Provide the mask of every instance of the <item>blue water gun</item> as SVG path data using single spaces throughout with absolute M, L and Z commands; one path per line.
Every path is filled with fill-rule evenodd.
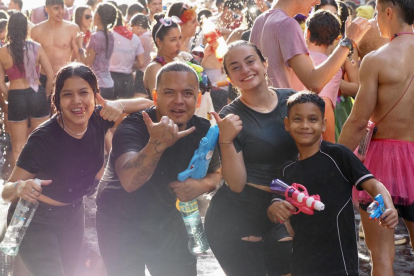
M 199 146 L 190 162 L 188 168 L 184 171 L 178 174 L 178 181 L 184 181 L 188 178 L 201 179 L 205 177 L 207 173 L 209 164 L 213 155 L 214 150 L 218 141 L 219 129 L 217 125 L 211 126 L 206 136 L 201 139 Z
M 369 219 L 372 220 L 372 219 L 376 220 L 384 213 L 386 209 L 385 207 L 383 198 L 381 194 L 379 194 L 374 198 L 374 202 L 373 202 L 368 206 L 367 211 L 370 214 Z

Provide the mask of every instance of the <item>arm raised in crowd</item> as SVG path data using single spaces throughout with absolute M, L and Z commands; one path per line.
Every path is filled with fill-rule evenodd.
M 152 176 L 164 151 L 169 147 L 175 144 L 180 139 L 192 133 L 196 129 L 193 127 L 183 131 L 178 131 L 178 126 L 170 119 L 166 116 L 162 117 L 159 123 L 154 123 L 146 112 L 143 112 L 143 118 L 148 130 L 150 137 L 149 141 L 145 147 L 138 153 L 134 152 L 128 152 L 120 156 L 115 163 L 116 172 L 123 187 L 129 193 L 133 192 L 141 188 Z
M 347 47 L 338 46 L 330 57 L 322 64 L 316 68 L 315 67 L 309 55 L 302 54 L 292 57 L 288 62 L 290 66 L 303 84 L 310 90 L 319 93 L 334 76 L 339 68 L 340 68 L 345 61 L 350 51 Z M 367 20 L 362 18 L 357 18 L 351 23 L 347 29 L 347 33 L 346 37 L 357 43 L 358 43 L 371 26 Z
M 221 154 L 222 170 L 222 174 L 225 181 L 232 191 L 240 193 L 245 187 L 247 180 L 247 175 L 242 151 L 238 152 L 234 146 L 233 141 L 242 128 L 242 122 L 238 116 L 233 114 L 228 115 L 222 120 L 217 113 L 211 112 L 215 119 L 220 129 L 219 142 Z

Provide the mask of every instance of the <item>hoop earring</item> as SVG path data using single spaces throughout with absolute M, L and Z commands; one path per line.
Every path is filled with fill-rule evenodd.
M 265 73 L 265 79 L 268 87 L 273 87 L 273 84 L 271 80 L 268 76 L 267 71 Z

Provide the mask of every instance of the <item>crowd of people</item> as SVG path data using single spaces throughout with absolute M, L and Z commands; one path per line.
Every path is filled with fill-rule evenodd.
M 197 276 L 197 258 L 189 252 L 186 227 L 176 206 L 176 199 L 186 202 L 212 194 L 204 221 L 206 236 L 215 257 L 227 276 L 272 276 L 359 275 L 357 236 L 363 235 L 371 258 L 371 276 L 392 275 L 395 256 L 394 230 L 400 216 L 414 240 L 414 107 L 414 65 L 409 58 L 414 54 L 414 3 L 410 0 L 343 1 L 335 0 L 243 0 L 189 1 L 139 0 L 129 5 L 114 1 L 88 0 L 82 5 L 72 0 L 45 0 L 45 5 L 28 12 L 22 0 L 11 0 L 7 7 L 0 0 L 0 104 L 5 130 L 10 135 L 13 152 L 13 172 L 3 188 L 2 199 L 11 203 L 8 214 L 9 222 L 20 198 L 40 204 L 20 245 L 19 256 L 31 275 L 74 276 L 85 229 L 83 197 L 96 198 L 96 227 L 100 251 L 108 276 L 145 275 L 145 267 L 154 276 Z M 219 140 L 204 178 L 178 181 L 176 176 L 186 169 L 200 141 L 215 123 L 220 128 Z M 305 185 L 310 195 L 319 195 L 326 209 L 311 215 L 296 212 L 296 207 L 270 189 L 273 179 Z M 385 207 L 379 220 L 370 220 L 367 208 L 378 194 L 383 196 Z M 357 205 L 361 216 L 360 232 L 356 231 L 354 210 Z M 34 178 L 41 179 L 41 187 L 35 183 Z

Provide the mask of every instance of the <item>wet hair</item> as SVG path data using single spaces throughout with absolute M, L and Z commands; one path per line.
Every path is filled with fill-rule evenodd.
M 175 28 L 179 28 L 179 26 L 177 23 L 173 22 L 170 23 L 172 24 L 168 26 L 164 26 L 160 21 L 160 20 L 165 18 L 165 15 L 161 13 L 159 13 L 154 15 L 154 20 L 157 22 L 153 25 L 152 30 L 152 37 L 155 44 L 158 49 L 158 46 L 156 42 L 156 38 L 159 38 L 162 42 L 164 38 L 167 34 L 168 34 L 170 29 Z
M 337 10 L 338 16 L 341 10 L 340 9 L 339 2 L 336 0 L 321 0 L 321 4 L 315 5 L 315 11 L 319 10 L 323 7 L 321 6 L 329 5 L 335 7 Z
M 358 5 L 354 2 L 351 0 L 346 0 L 344 3 L 348 6 L 351 12 L 351 14 L 355 14 L 356 13 L 356 9 L 360 6 Z
M 24 71 L 24 49 L 27 45 L 26 41 L 28 33 L 28 25 L 26 16 L 20 12 L 14 12 L 10 17 L 8 21 L 7 28 L 6 41 L 9 41 L 8 49 L 12 57 L 14 63 L 22 74 Z
M 117 27 L 120 26 L 124 26 L 124 19 L 121 11 L 118 8 L 117 13 L 117 18 L 115 26 Z
M 12 1 L 19 6 L 20 11 L 21 10 L 23 6 L 23 1 L 21 0 L 10 0 Z
M 90 11 L 90 7 L 85 5 L 83 6 L 78 6 L 75 10 L 73 18 L 74 23 L 76 23 L 81 29 L 82 21 L 82 20 L 84 16 L 84 12 L 89 9 Z
M 140 26 L 143 28 L 148 30 L 150 27 L 150 25 L 149 20 L 147 16 L 141 13 L 137 13 L 139 14 L 136 14 L 131 18 L 130 23 L 131 27 L 136 26 Z
M 146 0 L 138 0 L 137 2 L 141 4 L 144 8 L 147 13 L 148 13 L 147 5 Z
M 340 14 L 338 14 L 340 18 L 341 22 L 341 33 L 343 37 L 345 36 L 346 22 L 349 16 L 351 16 L 352 10 L 351 12 L 351 8 L 348 5 L 341 1 L 339 2 L 338 2 L 340 6 Z
M 129 5 L 127 9 L 127 14 L 128 16 L 132 16 L 138 13 L 143 13 L 145 9 L 142 5 L 141 3 L 135 3 L 130 5 Z
M 118 8 L 118 3 L 117 5 L 116 1 L 106 1 L 106 2 L 111 4 L 115 7 Z
M 182 6 L 184 6 L 184 2 L 180 1 L 172 4 L 169 8 L 168 13 L 168 17 L 175 16 L 177 16 L 179 19 L 184 12 L 184 11 L 189 10 Z
M 128 5 L 126 4 L 120 4 L 119 6 L 118 4 L 118 9 L 121 11 L 123 16 L 126 16 L 127 14 Z
M 2 32 L 6 29 L 8 21 L 7 19 L 0 19 L 0 33 Z
M 63 0 L 46 0 L 45 5 L 46 6 L 50 6 L 59 5 L 63 7 L 64 7 L 64 3 Z
M 109 41 L 108 34 L 108 29 L 113 27 L 117 19 L 117 9 L 111 4 L 107 2 L 103 2 L 103 3 L 98 4 L 96 11 L 96 12 L 99 16 L 102 24 L 104 28 L 104 33 L 106 41 L 106 56 L 109 60 L 108 51 L 108 45 Z
M 304 90 L 294 94 L 289 97 L 287 101 L 287 114 L 289 118 L 291 108 L 298 104 L 300 104 L 311 103 L 317 106 L 321 112 L 322 116 L 322 118 L 324 118 L 325 108 L 325 103 L 323 99 L 315 93 L 313 92 Z
M 188 72 L 193 74 L 195 78 L 197 85 L 197 91 L 198 93 L 199 83 L 198 76 L 195 70 L 190 66 L 182 62 L 178 61 L 174 61 L 167 64 L 162 67 L 158 72 L 156 76 L 156 86 L 157 90 L 161 82 L 161 78 L 164 73 L 171 72 Z
M 9 16 L 7 12 L 3 10 L 0 10 L 0 19 L 4 19 L 8 20 L 9 18 Z
M 96 76 L 92 69 L 81 63 L 73 62 L 64 66 L 58 71 L 54 80 L 52 92 L 52 108 L 54 113 L 61 114 L 60 97 L 64 84 L 66 80 L 73 77 L 77 77 L 81 78 L 87 82 L 93 91 L 95 98 L 97 93 L 99 93 L 98 81 Z
M 228 45 L 228 50 L 224 56 L 223 59 L 223 66 L 226 74 L 229 76 L 228 70 L 226 66 L 226 59 L 228 55 L 229 52 L 235 48 L 242 46 L 247 46 L 253 48 L 256 53 L 259 57 L 261 62 L 265 62 L 267 61 L 266 59 L 256 45 L 250 42 L 239 40 L 240 41 L 236 41 Z
M 333 44 L 333 43 L 338 37 L 341 33 L 341 26 L 339 18 L 328 11 L 323 10 L 319 10 L 311 14 L 307 20 L 306 23 L 307 30 L 309 30 L 310 34 L 309 40 L 317 46 L 324 45 L 328 46 Z
M 210 11 L 212 10 L 206 9 L 203 9 L 199 10 L 199 11 L 197 15 L 197 19 L 200 24 L 202 23 L 202 19 L 203 17 L 208 18 L 212 16 L 214 14 Z
M 413 0 L 378 0 L 378 2 L 382 4 L 383 8 L 390 7 L 397 7 L 397 11 L 404 22 L 405 23 L 409 25 L 413 25 L 414 23 L 414 4 Z

